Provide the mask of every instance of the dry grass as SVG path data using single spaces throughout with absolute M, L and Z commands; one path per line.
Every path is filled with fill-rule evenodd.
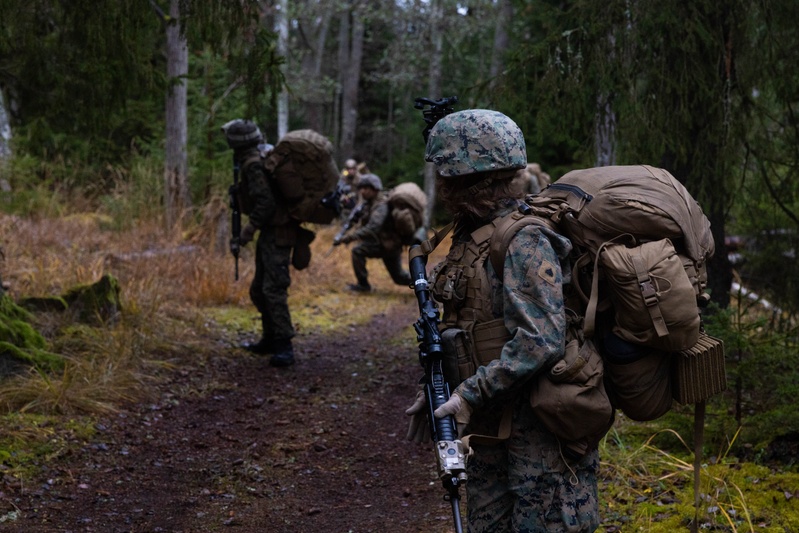
M 158 221 L 140 221 L 128 229 L 115 229 L 110 218 L 96 214 L 76 214 L 57 219 L 16 217 L 0 214 L 0 239 L 5 259 L 0 265 L 3 279 L 11 284 L 11 298 L 59 295 L 74 285 L 94 282 L 107 273 L 120 280 L 123 315 L 121 320 L 98 329 L 71 326 L 50 315 L 41 316 L 39 326 L 51 340 L 51 350 L 66 356 L 63 374 L 54 376 L 36 372 L 7 381 L 0 390 L 0 405 L 7 411 L 58 413 L 109 411 L 121 402 L 146 396 L 146 382 L 153 365 L 181 364 L 175 352 L 198 342 L 198 337 L 215 334 L 208 328 L 230 337 L 226 342 L 234 343 L 242 335 L 257 335 L 259 325 L 258 314 L 249 299 L 249 283 L 254 271 L 253 243 L 241 250 L 239 281 L 234 280 L 234 260 L 227 250 L 227 234 L 219 235 L 220 217 L 226 216 L 222 202 L 211 202 L 200 217 L 205 221 L 173 236 L 165 235 Z M 346 283 L 354 282 L 348 246 L 331 247 L 336 226 L 313 227 L 318 236 L 312 244 L 313 260 L 305 271 L 292 270 L 289 304 L 298 334 L 330 333 L 365 321 L 397 304 L 416 305 L 410 288 L 394 285 L 380 260 L 369 261 L 370 280 L 377 291 L 370 295 L 357 295 L 345 290 Z M 438 250 L 430 263 L 440 260 L 443 250 Z
M 0 410 L 8 413 L 2 424 L 7 437 L 20 443 L 49 442 L 48 426 L 37 427 L 37 413 L 80 415 L 112 411 L 123 402 L 147 397 L 150 382 L 165 367 L 199 364 L 208 351 L 209 339 L 224 345 L 258 330 L 258 316 L 247 295 L 254 266 L 252 243 L 242 251 L 239 281 L 234 280 L 233 259 L 227 251 L 227 235 L 219 235 L 220 218 L 225 212 L 221 202 L 211 202 L 201 218 L 205 221 L 171 237 L 164 234 L 158 221 L 141 221 L 127 229 L 112 230 L 111 220 L 97 214 L 79 214 L 57 219 L 33 219 L 0 215 L 0 246 L 5 254 L 0 265 L 3 280 L 11 283 L 11 297 L 58 295 L 75 284 L 95 282 L 105 273 L 119 278 L 124 311 L 119 321 L 98 327 L 69 325 L 52 316 L 40 318 L 54 351 L 65 356 L 64 371 L 55 376 L 34 371 L 4 383 L 0 390 Z M 637 444 L 626 443 L 623 426 L 603 443 L 601 499 L 605 526 L 623 525 L 623 531 L 682 531 L 694 516 L 690 448 L 679 454 L 663 451 L 655 445 L 656 436 Z M 314 258 L 308 270 L 292 272 L 289 303 L 299 335 L 340 332 L 396 305 L 416 306 L 411 289 L 394 285 L 380 260 L 369 261 L 370 280 L 377 291 L 370 295 L 354 295 L 343 288 L 354 280 L 347 246 L 331 247 L 336 227 L 319 227 L 312 248 Z M 776 477 L 753 465 L 738 465 L 720 449 L 715 463 L 703 466 L 702 523 L 710 528 L 728 531 L 796 531 L 794 498 L 784 503 L 782 513 L 770 510 L 770 505 L 796 486 L 795 475 L 786 474 Z M 447 246 L 440 247 L 429 260 L 431 265 L 442 259 Z

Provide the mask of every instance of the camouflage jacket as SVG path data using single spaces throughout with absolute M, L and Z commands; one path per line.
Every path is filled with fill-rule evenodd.
M 566 318 L 562 284 L 569 281 L 568 257 L 572 246 L 568 239 L 540 226 L 531 225 L 521 228 L 510 241 L 505 257 L 502 277 L 498 276 L 488 259 L 488 242 L 479 243 L 479 248 L 485 250 L 479 264 L 461 266 L 460 270 L 449 268 L 457 264 L 462 253 L 459 249 L 480 235 L 480 229 L 494 219 L 505 215 L 517 208 L 519 202 L 506 199 L 488 220 L 456 227 L 450 252 L 444 262 L 434 270 L 434 275 L 447 277 L 454 284 L 464 286 L 459 290 L 456 286 L 450 295 L 443 294 L 441 280 L 433 280 L 433 295 L 443 308 L 443 323 L 460 327 L 471 322 L 479 323 L 494 319 L 502 319 L 509 338 L 502 347 L 500 357 L 477 368 L 475 374 L 463 381 L 455 390 L 476 409 L 495 403 L 519 392 L 532 381 L 533 377 L 562 357 L 565 346 Z M 487 280 L 488 287 L 477 287 L 474 281 L 478 276 L 471 270 L 484 268 L 481 278 Z M 466 301 L 475 302 L 484 301 L 483 310 L 475 309 L 479 304 L 463 305 Z
M 242 194 L 241 203 L 243 212 L 248 215 L 250 222 L 258 229 L 262 229 L 275 218 L 277 210 L 277 203 L 275 195 L 269 182 L 257 148 L 253 148 L 243 152 L 239 159 L 242 163 L 240 189 Z
M 364 201 L 359 216 L 359 226 L 351 233 L 352 239 L 380 243 L 384 249 L 392 249 L 401 246 L 401 241 L 394 228 L 386 193 L 381 192 L 377 197 L 370 201 Z

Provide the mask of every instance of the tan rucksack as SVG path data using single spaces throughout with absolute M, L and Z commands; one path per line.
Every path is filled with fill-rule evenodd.
M 700 401 L 726 389 L 722 344 L 701 332 L 699 306 L 708 301 L 706 263 L 715 250 L 709 222 L 699 205 L 682 185 L 667 170 L 641 165 L 600 167 L 570 171 L 538 195 L 526 198 L 533 214 L 555 224 L 559 232 L 568 237 L 582 256 L 575 262 L 573 286 L 583 293 L 585 317 L 584 332 L 589 339 L 595 332 L 597 314 L 604 311 L 613 314 L 612 333 L 624 341 L 641 347 L 646 356 L 633 365 L 606 362 L 605 368 L 615 405 L 639 420 L 650 420 L 660 416 L 670 408 L 672 394 L 678 401 Z M 685 369 L 696 368 L 696 372 L 663 371 L 663 354 L 672 354 L 668 361 Z M 713 363 L 703 366 L 686 358 L 699 357 Z M 713 350 L 696 349 L 709 342 L 713 344 Z M 683 382 L 671 384 L 675 372 Z M 690 398 L 679 392 L 691 389 Z M 651 385 L 644 388 L 636 386 L 645 382 Z M 636 385 L 635 391 L 628 384 Z
M 642 165 L 601 167 L 571 171 L 536 196 L 527 198 L 533 213 L 554 221 L 560 231 L 587 255 L 594 264 L 586 315 L 586 335 L 592 336 L 596 309 L 600 299 L 598 283 L 604 269 L 610 273 L 613 285 L 609 292 L 618 296 L 616 302 L 628 297 L 631 306 L 650 319 L 650 329 L 655 329 L 658 340 L 651 345 L 656 348 L 687 349 L 697 340 L 699 321 L 693 320 L 697 299 L 706 301 L 706 262 L 714 253 L 714 243 L 709 224 L 699 205 L 673 176 L 663 169 Z M 673 297 L 671 289 L 677 282 L 681 287 L 686 280 L 694 289 L 694 299 L 686 302 L 686 316 L 673 317 L 673 327 L 659 317 L 664 296 Z M 670 241 L 677 255 L 665 251 L 653 252 L 652 245 L 641 248 L 644 243 L 663 241 L 663 247 L 669 247 L 665 240 Z M 624 332 L 621 336 L 629 341 L 649 345 L 649 339 L 640 339 L 636 332 Z M 670 343 L 660 338 L 673 335 L 683 335 L 687 341 Z M 631 294 L 617 295 L 628 290 L 631 285 L 637 292 L 637 301 Z M 661 259 L 670 264 L 657 271 Z M 677 257 L 682 268 L 671 268 Z M 647 272 L 639 272 L 641 259 Z M 623 278 L 634 276 L 635 282 L 629 282 Z M 624 325 L 617 325 L 617 330 L 625 330 Z M 693 335 L 687 330 L 697 330 Z M 646 307 L 655 307 L 654 312 Z
M 264 161 L 264 166 L 270 174 L 290 217 L 301 222 L 328 224 L 337 216 L 334 210 L 322 205 L 322 198 L 335 190 L 339 177 L 339 173 L 332 155 L 333 147 L 327 138 L 313 130 L 305 129 L 288 132 L 283 136 Z
M 423 225 L 424 214 L 427 204 L 427 197 L 420 187 L 414 182 L 406 182 L 398 185 L 389 192 L 387 200 L 395 229 L 404 244 L 411 244 L 415 234 Z

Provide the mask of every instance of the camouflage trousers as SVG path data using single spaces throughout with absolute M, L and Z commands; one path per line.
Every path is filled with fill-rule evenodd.
M 515 404 L 510 438 L 498 444 L 471 444 L 474 452 L 467 465 L 468 482 L 466 488 L 468 507 L 468 533 L 548 533 L 563 532 L 586 533 L 594 531 L 599 525 L 597 478 L 599 459 L 597 450 L 586 455 L 576 464 L 567 465 L 561 454 L 558 441 L 550 432 L 540 426 L 529 405 L 528 397 L 525 393 Z M 481 418 L 487 414 L 495 421 L 501 419 L 501 408 L 492 413 L 474 413 Z
M 280 340 L 292 338 L 295 334 L 288 305 L 288 289 L 291 282 L 289 269 L 292 247 L 288 246 L 278 246 L 275 241 L 274 232 L 266 230 L 260 232 L 256 245 L 255 262 L 255 274 L 251 283 L 249 292 L 251 300 L 261 314 L 264 338 L 270 340 Z
M 401 285 L 409 285 L 411 280 L 410 273 L 403 266 L 403 260 L 402 247 L 390 250 L 385 250 L 380 242 L 364 241 L 359 242 L 352 250 L 351 255 L 353 268 L 358 284 L 363 285 L 369 285 L 368 278 L 368 272 L 366 266 L 367 258 L 381 258 L 394 283 Z

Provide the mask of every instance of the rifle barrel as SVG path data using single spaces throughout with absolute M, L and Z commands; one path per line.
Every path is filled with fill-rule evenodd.
M 450 390 L 443 371 L 443 349 L 438 327 L 440 321 L 438 311 L 430 296 L 430 291 L 426 276 L 426 255 L 417 255 L 410 258 L 409 265 L 413 286 L 420 312 L 420 317 L 414 325 L 419 343 L 419 357 L 425 373 L 423 381 L 427 405 L 428 420 L 439 469 L 439 476 L 452 504 L 453 519 L 457 533 L 462 533 L 459 505 L 459 482 L 466 479 L 465 468 L 465 455 L 461 441 L 459 440 L 455 420 L 452 415 L 440 418 L 434 416 L 434 411 L 450 398 Z M 415 244 L 411 250 L 419 247 Z
M 453 517 L 454 525 L 456 533 L 462 533 L 462 528 L 460 512 L 460 499 L 456 488 L 454 492 L 454 497 L 452 492 L 450 495 L 450 501 L 452 508 Z

